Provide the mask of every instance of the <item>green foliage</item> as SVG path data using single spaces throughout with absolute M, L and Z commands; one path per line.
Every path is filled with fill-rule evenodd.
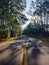
M 16 32 L 12 30 L 10 30 L 10 37 L 16 37 Z
M 35 17 L 35 21 L 38 25 L 38 22 L 41 26 L 41 27 L 45 29 L 46 27 L 48 33 L 49 28 L 48 30 L 49 26 L 49 0 L 37 0 L 35 1 L 36 2 L 32 1 L 31 6 L 31 11 L 32 17 Z M 33 13 L 32 12 L 33 7 L 35 9 Z M 37 19 L 36 17 L 37 15 Z M 40 17 L 40 18 L 39 19 L 39 17 Z M 34 20 L 33 19 L 33 21 L 34 21 Z
M 0 40 L 6 39 L 10 37 L 10 32 L 8 28 L 6 29 L 0 29 Z
M 10 33 L 10 36 L 13 36 L 11 37 L 16 36 L 22 35 L 21 34 L 21 24 L 25 21 L 27 20 L 26 16 L 22 13 L 26 6 L 26 0 L 0 0 L 0 19 L 1 21 L 0 22 L 2 22 L 0 26 L 0 32 L 1 30 L 0 35 L 0 37 L 1 39 L 5 37 L 6 39 L 9 35 Z M 5 20 L 7 24 L 5 25 L 3 25 L 4 23 Z M 9 28 L 7 31 L 6 28 Z M 12 26 L 12 31 L 11 29 Z M 2 25 L 2 23 L 3 23 L 3 24 Z M 19 23 L 20 23 L 20 24 L 19 25 Z M 5 35 L 4 36 L 4 34 L 5 34 Z
M 25 2 L 27 1 L 21 0 L 0 0 L 0 19 L 2 19 L 8 21 L 13 21 L 17 16 L 17 19 L 19 14 L 20 16 L 22 12 L 25 8 L 26 4 Z
M 10 33 L 9 28 L 6 27 L 8 26 L 6 26 L 2 24 L 2 26 L 0 23 L 0 40 L 6 39 L 10 37 Z
M 6 26 L 2 24 L 0 24 L 0 29 L 4 29 L 8 26 Z
M 19 24 L 17 25 L 16 26 L 16 30 L 17 36 L 20 36 L 22 32 L 21 27 L 21 25 Z
M 21 26 L 20 23 L 17 23 L 17 24 L 15 23 L 15 26 L 14 27 L 12 27 L 12 30 L 10 30 L 10 35 L 11 35 L 11 37 L 20 36 L 22 31 L 21 31 Z M 12 26 L 13 26 L 13 25 Z
M 39 25 L 37 26 L 39 27 L 35 27 L 31 22 L 23 32 L 23 34 L 25 34 L 31 36 L 36 36 L 36 37 L 40 36 L 45 37 L 49 37 L 49 31 L 45 31 L 45 29 Z M 36 23 L 36 25 L 37 25 L 37 24 Z

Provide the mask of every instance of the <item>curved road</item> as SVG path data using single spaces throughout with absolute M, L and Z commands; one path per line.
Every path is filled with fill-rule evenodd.
M 5 43 L 5 45 L 1 45 L 0 48 L 0 65 L 49 65 L 49 44 L 44 43 L 40 41 L 33 38 L 31 38 L 25 35 L 21 36 L 19 38 L 15 39 L 13 43 L 9 42 L 9 44 Z

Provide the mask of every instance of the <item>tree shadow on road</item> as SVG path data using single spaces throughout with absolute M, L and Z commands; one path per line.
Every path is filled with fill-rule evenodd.
M 33 59 L 37 59 L 39 55 L 41 52 L 39 48 L 38 47 L 34 47 L 34 49 L 32 49 L 31 55 Z
M 15 44 L 11 44 L 6 48 L 2 50 L 1 49 L 1 54 L 2 54 L 8 50 L 11 50 L 9 51 L 10 53 L 6 58 L 2 60 L 0 58 L 1 62 L 0 60 L 0 65 L 19 65 L 19 60 L 17 60 L 21 52 L 19 48 L 16 47 L 18 46 L 14 43 Z M 8 52 L 7 51 L 7 53 L 8 53 Z
M 37 44 L 33 46 L 35 47 L 33 48 L 32 49 L 28 59 L 29 62 L 28 65 L 39 65 L 39 64 L 38 60 L 41 53 L 42 53 L 38 47 Z M 31 61 L 30 62 L 30 60 L 31 60 Z

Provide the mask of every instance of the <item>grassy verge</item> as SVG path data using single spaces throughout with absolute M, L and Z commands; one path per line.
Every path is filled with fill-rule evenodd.
M 46 43 L 49 43 L 49 37 L 45 37 L 39 36 L 31 36 L 37 39 L 38 40 L 40 40 Z
M 12 37 L 8 39 L 6 39 L 10 41 L 15 39 L 17 37 Z
M 17 37 L 10 37 L 12 38 L 4 39 L 0 42 L 1 43 L 8 41 L 11 41 L 15 39 Z
M 39 37 L 37 39 L 42 41 L 46 43 L 49 43 L 49 38 Z

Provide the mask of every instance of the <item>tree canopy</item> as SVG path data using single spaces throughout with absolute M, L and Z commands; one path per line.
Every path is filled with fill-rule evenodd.
M 48 31 L 49 25 L 49 0 L 36 0 L 36 2 L 32 1 L 30 10 L 33 11 L 33 7 L 35 9 L 33 13 L 30 14 L 32 14 L 32 18 L 35 17 L 35 22 L 38 23 Z M 37 17 L 37 21 L 36 19 Z
M 0 19 L 8 20 L 9 21 L 13 21 L 17 16 L 18 20 L 21 14 L 22 16 L 22 11 L 25 9 L 26 5 L 26 1 L 22 0 L 0 0 Z
M 8 32 L 6 33 L 10 32 L 10 36 L 14 36 L 22 34 L 21 33 L 21 24 L 22 24 L 26 21 L 28 20 L 24 14 L 23 13 L 24 9 L 25 11 L 26 4 L 26 0 L 0 0 L 0 26 L 3 26 L 5 28 L 3 29 L 8 28 L 6 31 L 2 32 L 3 33 L 7 31 L 8 29 Z M 1 31 L 4 29 L 0 30 Z M 8 35 L 9 34 L 7 34 L 7 35 Z M 4 35 L 3 34 L 3 36 L 4 36 Z

